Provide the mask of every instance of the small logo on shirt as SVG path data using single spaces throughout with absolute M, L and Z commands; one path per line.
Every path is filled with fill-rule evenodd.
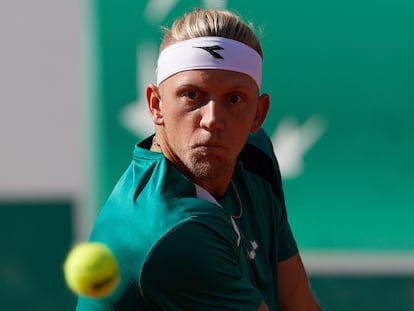
M 253 260 L 256 256 L 256 252 L 255 251 L 259 246 L 256 241 L 252 240 L 254 241 L 250 241 L 251 246 L 251 250 L 247 252 L 247 256 L 249 260 Z

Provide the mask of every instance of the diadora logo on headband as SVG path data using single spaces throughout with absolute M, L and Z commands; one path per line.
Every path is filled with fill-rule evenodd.
M 224 50 L 223 48 L 218 45 L 213 45 L 215 46 L 194 46 L 194 48 L 198 48 L 202 49 L 206 51 L 210 54 L 215 58 L 220 59 L 224 59 L 220 54 L 215 51 L 218 50 Z

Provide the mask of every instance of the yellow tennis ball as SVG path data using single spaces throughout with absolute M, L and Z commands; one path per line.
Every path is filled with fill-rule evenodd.
M 91 298 L 102 298 L 108 296 L 114 291 L 120 280 L 118 263 L 111 250 L 104 244 L 96 242 L 85 242 L 77 245 L 70 251 L 64 263 L 64 274 L 67 285 L 74 293 Z

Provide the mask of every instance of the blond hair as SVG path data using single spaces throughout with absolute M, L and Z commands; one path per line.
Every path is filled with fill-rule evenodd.
M 198 37 L 213 36 L 223 37 L 239 41 L 249 46 L 258 52 L 263 57 L 262 49 L 258 38 L 253 30 L 253 26 L 242 21 L 239 16 L 227 10 L 211 9 L 205 9 L 197 8 L 192 11 L 187 13 L 182 17 L 176 20 L 170 29 L 164 28 L 164 37 L 160 49 L 161 50 L 173 43 Z

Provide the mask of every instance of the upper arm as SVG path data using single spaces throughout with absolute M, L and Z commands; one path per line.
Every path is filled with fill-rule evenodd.
M 162 239 L 152 250 L 143 268 L 141 276 L 141 287 L 143 295 L 149 307 L 167 310 L 257 310 L 264 300 L 258 291 L 251 283 L 247 277 L 243 275 L 238 266 L 239 250 L 236 244 L 234 231 L 230 230 L 226 232 L 216 232 L 209 227 L 195 222 L 188 222 L 175 229 Z
M 281 311 L 314 311 L 321 310 L 317 302 L 312 293 L 309 282 L 300 255 L 298 253 L 292 257 L 278 263 L 278 286 L 279 290 L 278 294 L 279 298 L 279 306 Z

